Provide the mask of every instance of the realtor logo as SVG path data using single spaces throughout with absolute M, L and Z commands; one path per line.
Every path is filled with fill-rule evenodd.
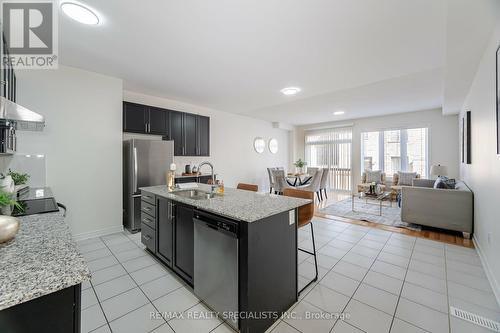
M 57 16 L 56 7 L 52 1 L 39 1 L 35 2 L 13 1 L 2 1 L 2 35 L 4 39 L 2 57 L 2 61 L 5 65 L 20 69 L 38 69 L 57 68 Z

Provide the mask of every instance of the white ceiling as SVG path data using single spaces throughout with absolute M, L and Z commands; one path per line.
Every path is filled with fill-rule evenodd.
M 135 0 L 83 0 L 103 16 L 103 24 L 96 27 L 84 26 L 60 15 L 60 63 L 122 78 L 125 89 L 183 101 L 215 109 L 295 124 L 302 124 L 336 120 L 331 113 L 340 107 L 347 112 L 343 119 L 438 107 L 442 106 L 443 80 L 446 62 L 446 0 L 237 0 L 151 0 L 139 2 Z M 300 86 L 303 92 L 293 97 L 281 95 L 280 89 L 287 86 Z

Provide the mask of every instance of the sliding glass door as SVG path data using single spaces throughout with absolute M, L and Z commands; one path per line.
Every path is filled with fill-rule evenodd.
M 345 128 L 338 128 L 323 130 L 307 131 L 305 137 L 305 157 L 308 167 L 313 167 L 326 168 L 329 170 L 328 185 L 329 190 L 352 191 L 352 127 Z

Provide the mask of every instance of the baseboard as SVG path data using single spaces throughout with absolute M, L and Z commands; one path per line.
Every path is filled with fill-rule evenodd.
M 115 226 L 103 229 L 73 235 L 73 240 L 78 241 L 91 238 L 99 237 L 115 233 L 118 233 L 123 231 L 123 225 L 118 225 L 120 226 Z
M 489 281 L 498 304 L 500 304 L 500 286 L 493 273 L 479 244 L 479 243 L 476 238 L 475 233 L 473 237 L 473 242 L 475 247 L 477 251 L 486 274 L 488 281 Z

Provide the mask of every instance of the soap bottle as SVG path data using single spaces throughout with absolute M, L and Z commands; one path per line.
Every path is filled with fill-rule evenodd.
M 171 163 L 170 165 L 170 169 L 171 170 L 167 171 L 167 188 L 169 192 L 172 192 L 175 188 L 175 175 L 176 165 L 173 163 Z

